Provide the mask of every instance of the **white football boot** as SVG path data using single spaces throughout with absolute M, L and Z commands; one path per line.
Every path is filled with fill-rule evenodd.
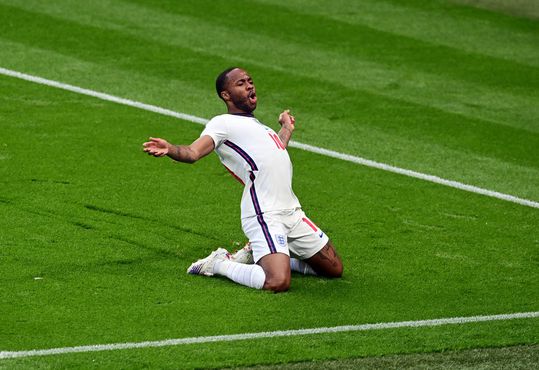
M 248 243 L 241 249 L 240 249 L 231 255 L 230 254 L 230 258 L 232 261 L 244 264 L 254 264 L 254 260 L 252 250 L 250 243 Z
M 195 262 L 187 269 L 187 273 L 192 274 L 208 276 L 214 276 L 214 266 L 217 261 L 223 260 L 230 259 L 230 254 L 225 248 L 219 248 L 214 251 L 208 256 Z

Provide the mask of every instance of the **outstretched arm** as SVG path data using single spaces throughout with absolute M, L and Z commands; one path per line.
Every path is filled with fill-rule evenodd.
M 174 145 L 161 138 L 154 138 L 150 137 L 150 141 L 143 143 L 143 150 L 147 153 L 156 157 L 160 157 L 167 156 L 176 161 L 188 163 L 193 163 L 210 153 L 214 148 L 214 144 L 213 140 L 210 136 L 204 135 L 196 140 L 191 144 L 187 146 L 181 145 Z
M 279 116 L 279 122 L 281 125 L 281 129 L 278 134 L 279 137 L 282 143 L 287 147 L 292 134 L 295 128 L 295 118 L 291 115 L 289 110 L 284 110 Z

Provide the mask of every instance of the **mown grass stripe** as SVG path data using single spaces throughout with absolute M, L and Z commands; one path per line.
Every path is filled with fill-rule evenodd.
M 366 331 L 389 329 L 426 327 L 432 327 L 446 325 L 458 325 L 494 321 L 535 318 L 539 317 L 539 311 L 507 314 L 446 318 L 425 320 L 379 323 L 372 324 L 352 325 L 291 330 L 224 335 L 169 339 L 158 341 L 132 342 L 118 343 L 99 345 L 92 345 L 21 351 L 0 351 L 0 359 L 20 358 L 27 357 L 43 356 L 90 352 L 109 351 L 128 349 L 163 347 L 190 344 L 196 344 L 245 340 L 266 338 L 285 337 L 320 334 Z
M 467 52 L 479 54 L 489 57 L 504 59 L 531 66 L 539 66 L 539 51 L 536 47 L 537 38 L 534 32 L 534 26 L 531 20 L 511 18 L 503 15 L 486 12 L 474 6 L 470 7 L 457 5 L 446 2 L 438 3 L 433 6 L 434 2 L 414 1 L 398 2 L 370 0 L 351 2 L 340 0 L 334 2 L 335 6 L 329 8 L 325 0 L 301 0 L 292 2 L 285 0 L 256 0 L 256 2 L 281 7 L 295 11 L 354 25 L 359 24 L 381 31 L 433 44 L 437 44 Z M 456 2 L 465 3 L 471 0 L 456 0 Z M 414 26 L 410 27 L 410 19 L 414 19 Z M 520 0 L 522 6 L 527 1 L 535 0 Z M 508 42 L 499 43 L 500 38 Z M 347 8 L 347 12 L 342 11 L 343 6 Z M 451 32 L 457 29 L 461 32 Z
M 145 65 L 153 62 L 145 59 L 148 54 L 157 53 L 161 60 L 191 59 L 204 61 L 203 68 L 199 63 L 193 74 L 200 75 L 200 69 L 221 71 L 223 63 L 229 65 L 227 44 L 229 39 L 242 39 L 248 53 L 235 53 L 233 63 L 282 74 L 281 79 L 295 77 L 301 80 L 301 85 L 309 83 L 313 95 L 326 94 L 328 88 L 339 90 L 341 97 L 367 98 L 371 107 L 388 99 L 399 105 L 405 102 L 416 105 L 419 110 L 434 109 L 447 114 L 463 116 L 465 120 L 481 120 L 483 125 L 499 124 L 536 132 L 537 100 L 529 91 L 520 94 L 514 89 L 469 82 L 430 72 L 422 72 L 403 63 L 390 66 L 364 58 L 325 48 L 313 48 L 300 41 L 286 40 L 270 35 L 254 33 L 221 24 L 173 12 L 165 12 L 147 4 L 123 3 L 112 4 L 106 1 L 95 1 L 91 4 L 85 3 L 82 11 L 79 5 L 72 4 L 62 11 L 42 2 L 28 1 L 16 4 L 16 10 L 6 6 L 7 19 L 18 19 L 21 27 L 31 21 L 35 28 L 43 27 L 57 36 L 45 38 L 30 31 L 13 33 L 7 28 L 2 34 L 2 44 L 8 40 L 69 55 L 103 64 L 107 60 L 111 60 L 115 68 L 136 69 L 140 61 Z M 181 80 L 190 73 L 182 70 L 192 63 L 182 63 L 171 69 L 167 68 L 147 69 L 145 73 L 159 76 L 167 80 Z M 130 63 L 124 60 L 125 54 L 113 49 L 104 50 L 100 45 L 116 43 L 130 49 Z M 66 33 L 79 36 L 63 47 L 53 40 L 63 39 Z M 453 126 L 463 119 L 438 120 L 424 112 L 440 124 Z M 120 31 L 110 21 L 111 17 L 122 23 L 131 24 Z M 411 121 L 407 124 L 419 124 L 428 131 L 429 125 Z M 325 91 L 314 90 L 321 81 Z M 278 57 L 270 51 L 277 49 L 281 51 Z M 311 108 L 312 115 L 321 114 Z M 88 55 L 90 49 L 94 49 L 92 56 Z M 134 27 L 143 23 L 145 27 Z M 314 65 L 310 60 L 318 60 Z M 505 81 L 513 81 L 512 76 Z
M 290 141 L 289 145 L 295 148 L 366 166 L 419 179 L 469 192 L 475 193 L 522 205 L 535 208 L 539 208 L 539 202 L 470 185 L 451 180 L 444 179 L 437 176 L 426 174 L 355 156 L 295 141 Z M 188 114 L 174 111 L 153 105 L 147 104 L 76 86 L 27 74 L 12 70 L 0 67 L 0 74 L 40 84 L 94 97 L 99 99 L 133 107 L 144 110 L 204 125 L 209 121 L 203 118 Z

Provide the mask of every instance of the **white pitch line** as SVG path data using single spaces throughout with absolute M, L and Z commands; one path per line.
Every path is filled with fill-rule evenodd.
M 464 317 L 446 318 L 427 320 L 395 322 L 331 327 L 264 332 L 183 338 L 177 339 L 169 339 L 157 341 L 133 342 L 67 347 L 21 351 L 0 351 L 0 359 L 7 359 L 65 354 L 129 349 L 174 346 L 192 344 L 236 341 L 254 339 L 298 336 L 318 334 L 352 332 L 388 329 L 430 327 L 494 321 L 535 318 L 539 317 L 539 312 L 530 312 L 494 315 Z
M 379 162 L 334 151 L 293 141 L 289 141 L 289 146 L 335 158 L 390 172 L 399 174 L 458 189 L 499 199 L 535 208 L 539 208 L 539 202 L 518 197 L 466 184 L 451 180 L 444 179 L 437 176 L 426 174 L 394 166 Z
M 208 122 L 208 120 L 188 114 L 176 112 L 171 110 L 152 105 L 139 102 L 88 89 L 83 88 L 76 86 L 67 84 L 60 82 L 7 69 L 0 67 L 0 74 L 32 82 L 73 92 L 80 94 L 94 97 L 103 100 L 125 105 L 160 114 L 177 118 L 204 125 Z
M 294 141 L 290 141 L 289 146 L 303 150 L 346 161 L 382 170 L 407 176 L 473 193 L 479 194 L 522 205 L 535 208 L 539 208 L 539 202 L 466 184 L 432 175 L 422 173 L 351 155 L 330 150 L 323 148 Z M 103 100 L 129 106 L 156 113 L 177 118 L 199 124 L 205 125 L 208 121 L 207 119 L 171 110 L 153 105 L 147 104 L 76 86 L 27 74 L 12 70 L 0 67 L 0 74 L 81 94 L 94 97 Z

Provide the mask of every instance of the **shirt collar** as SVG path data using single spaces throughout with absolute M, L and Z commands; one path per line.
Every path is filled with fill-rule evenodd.
M 239 116 L 254 118 L 254 115 L 251 113 L 230 113 L 228 114 Z

